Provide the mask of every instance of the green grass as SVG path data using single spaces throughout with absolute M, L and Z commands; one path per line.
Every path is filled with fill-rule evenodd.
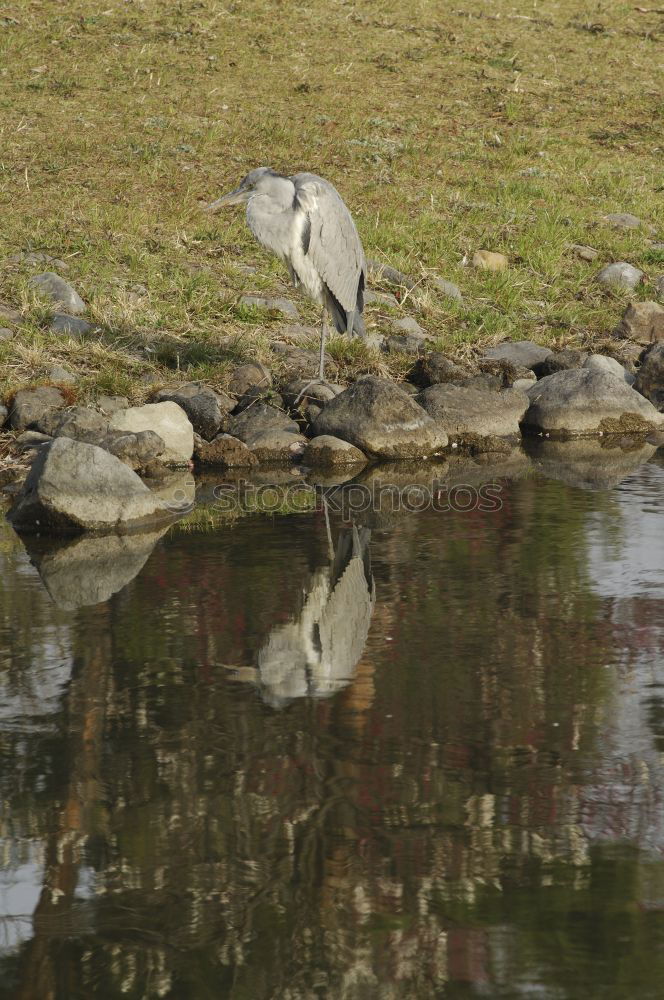
M 80 375 L 80 398 L 114 390 L 142 400 L 151 391 L 142 376 L 204 378 L 223 388 L 235 363 L 259 357 L 276 368 L 268 347 L 284 320 L 238 305 L 242 293 L 291 293 L 307 323 L 318 321 L 315 308 L 287 290 L 283 269 L 255 245 L 238 210 L 210 219 L 199 210 L 254 166 L 263 163 L 288 172 L 311 168 L 334 181 L 354 213 L 369 257 L 384 260 L 423 281 L 402 307 L 435 336 L 437 348 L 463 356 L 488 341 L 527 337 L 555 345 L 592 342 L 611 332 L 626 297 L 599 291 L 591 277 L 606 262 L 625 259 L 655 276 L 664 268 L 663 254 L 650 246 L 655 234 L 664 240 L 664 108 L 660 86 L 664 18 L 623 3 L 543 0 L 535 5 L 467 0 L 457 6 L 421 0 L 405 5 L 314 0 L 303 6 L 247 0 L 231 5 L 218 0 L 70 2 L 23 0 L 0 9 L 0 298 L 23 310 L 26 321 L 12 341 L 0 343 L 0 393 L 44 379 L 56 361 Z M 62 259 L 102 332 L 82 344 L 44 332 L 45 311 L 28 291 L 27 280 L 38 269 L 4 259 L 23 251 L 44 251 Z M 408 361 L 333 341 L 330 348 L 347 378 L 360 369 L 403 373 Z M 478 248 L 502 251 L 511 263 L 505 275 L 491 275 L 463 265 Z M 620 233 L 601 223 L 603 214 L 630 210 L 654 228 Z M 426 280 L 434 273 L 459 283 L 464 304 L 444 299 Z M 590 265 L 570 252 L 571 243 L 590 243 L 600 254 Z M 386 327 L 389 311 L 373 305 L 366 313 L 369 327 Z M 245 263 L 258 266 L 254 276 L 241 272 Z M 653 295 L 646 282 L 637 297 Z

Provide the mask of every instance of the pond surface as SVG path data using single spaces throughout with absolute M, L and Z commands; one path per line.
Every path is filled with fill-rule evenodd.
M 660 998 L 664 972 L 664 462 L 650 451 L 568 459 L 555 446 L 533 460 L 458 467 L 457 481 L 471 484 L 450 503 L 422 503 L 401 489 L 344 522 L 331 496 L 328 524 L 324 509 L 288 514 L 286 500 L 271 517 L 242 509 L 218 519 L 202 506 L 165 533 L 140 540 L 90 540 L 28 552 L 7 524 L 0 527 L 0 997 L 26 1000 L 342 998 Z

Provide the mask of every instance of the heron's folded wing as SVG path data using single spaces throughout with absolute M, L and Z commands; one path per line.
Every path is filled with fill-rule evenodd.
M 366 272 L 366 265 L 361 242 L 353 220 L 348 209 L 333 185 L 314 174 L 300 173 L 291 178 L 295 186 L 295 200 L 308 215 L 311 225 L 308 254 L 329 290 L 347 313 L 353 313 L 358 307 L 358 287 L 360 275 Z

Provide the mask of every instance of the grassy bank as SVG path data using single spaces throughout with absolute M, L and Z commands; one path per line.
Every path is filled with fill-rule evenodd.
M 664 16 L 628 4 L 545 0 L 535 3 L 418 0 L 398 10 L 394 3 L 315 0 L 303 6 L 274 2 L 107 0 L 103 3 L 23 0 L 0 8 L 0 298 L 23 310 L 24 321 L 13 338 L 0 344 L 0 391 L 5 395 L 20 385 L 43 380 L 54 361 L 78 375 L 80 399 L 108 390 L 140 399 L 148 393 L 145 376 L 203 378 L 221 386 L 238 359 L 267 358 L 281 321 L 238 306 L 241 293 L 282 290 L 282 269 L 255 246 L 238 212 L 212 220 L 199 207 L 230 187 L 252 166 L 265 163 L 288 172 L 311 168 L 335 181 L 356 218 L 368 253 L 421 279 L 419 312 L 411 300 L 393 314 L 414 314 L 446 350 L 466 352 L 475 344 L 510 337 L 559 344 L 599 338 L 611 330 L 624 304 L 619 296 L 599 290 L 591 279 L 603 263 L 626 259 L 652 276 L 664 270 L 664 254 L 651 241 L 664 238 L 664 100 L 661 87 Z M 43 331 L 47 313 L 28 292 L 27 278 L 41 267 L 5 259 L 26 251 L 43 251 L 61 259 L 103 333 L 81 344 Z M 506 253 L 511 268 L 498 276 L 462 265 L 478 247 Z M 347 359 L 346 372 L 388 365 L 397 375 L 406 361 L 368 353 L 349 357 L 337 341 L 331 352 Z M 634 212 L 653 227 L 621 232 L 601 222 L 605 212 Z M 442 275 L 461 286 L 463 305 L 441 297 L 427 280 Z M 590 265 L 569 249 L 574 243 L 591 244 L 600 254 Z M 389 309 L 371 306 L 367 318 L 379 329 L 389 321 Z M 315 321 L 315 310 L 295 295 L 304 320 Z M 651 296 L 646 282 L 637 297 Z

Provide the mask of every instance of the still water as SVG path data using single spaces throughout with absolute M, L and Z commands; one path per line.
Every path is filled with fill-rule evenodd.
M 661 998 L 664 985 L 664 462 L 651 448 L 604 452 L 551 445 L 532 457 L 456 465 L 445 481 L 495 485 L 499 502 L 454 510 L 439 504 L 398 503 L 399 488 L 349 522 L 331 506 L 328 526 L 324 511 L 251 513 L 251 504 L 219 518 L 203 505 L 164 533 L 137 540 L 89 540 L 28 552 L 6 524 L 0 530 L 0 997 L 33 1000 L 172 998 L 178 1000 L 513 998 Z M 397 470 L 384 478 L 403 488 L 409 473 Z

